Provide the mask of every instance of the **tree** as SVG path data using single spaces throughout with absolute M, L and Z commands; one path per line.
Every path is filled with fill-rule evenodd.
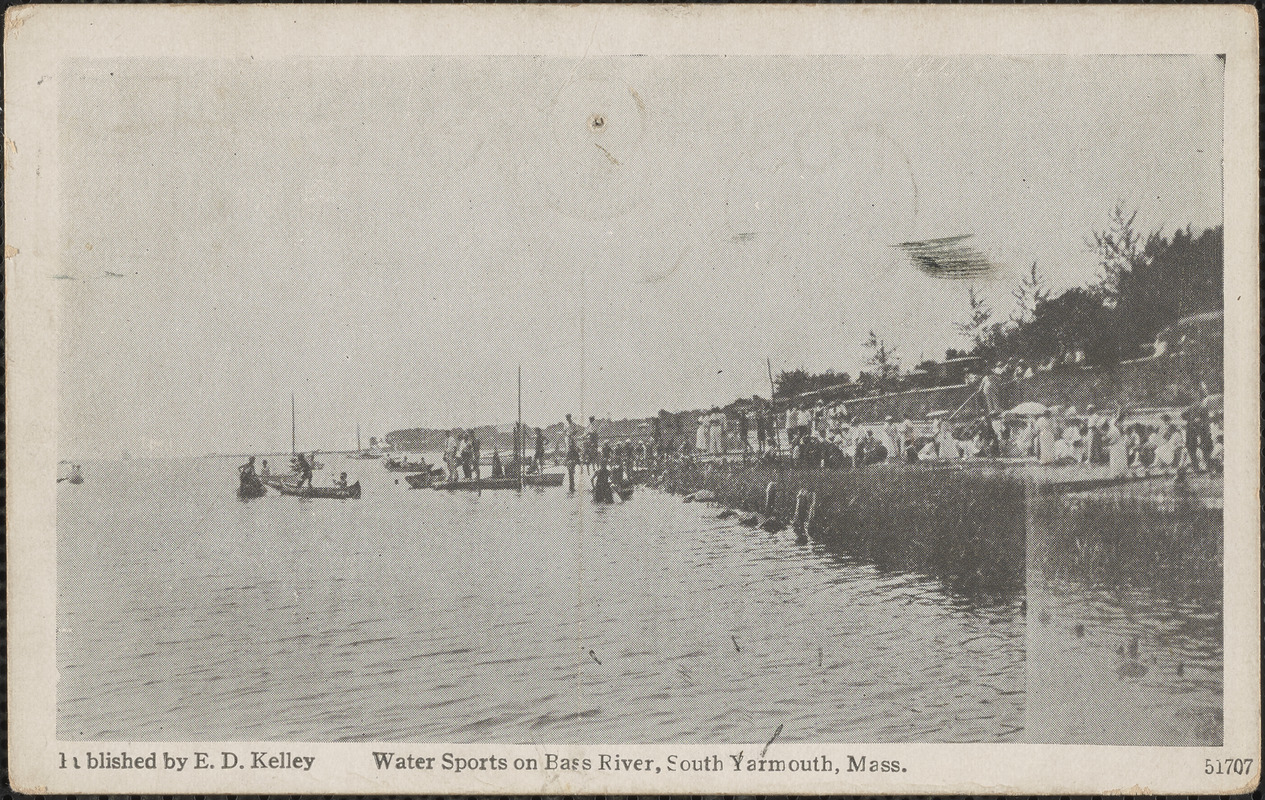
M 880 384 L 889 380 L 899 374 L 899 358 L 895 348 L 889 348 L 882 339 L 878 338 L 874 331 L 870 330 L 865 346 L 871 352 L 866 362 L 874 368 L 874 377 Z
M 1038 304 L 1048 299 L 1050 294 L 1045 278 L 1038 272 L 1036 260 L 1028 272 L 1016 287 L 1011 292 L 1017 303 L 1016 312 L 1012 312 L 1011 319 L 1015 324 L 1022 324 L 1031 319 Z
M 1142 344 L 1153 341 L 1155 334 L 1183 317 L 1223 308 L 1223 229 L 1219 226 L 1194 235 L 1190 228 L 1175 231 L 1171 240 L 1156 236 L 1148 242 L 1145 263 L 1120 275 L 1115 306 L 1114 332 L 1123 354 L 1137 355 Z
M 969 286 L 968 293 L 969 315 L 966 322 L 954 324 L 963 336 L 972 342 L 975 352 L 988 347 L 992 342 L 995 327 L 992 323 L 992 309 L 974 286 Z
M 1147 265 L 1160 238 L 1160 231 L 1155 231 L 1148 235 L 1145 241 L 1134 225 L 1138 212 L 1126 213 L 1123 201 L 1118 201 L 1111 213 L 1107 228 L 1103 230 L 1093 230 L 1085 242 L 1088 248 L 1097 254 L 1102 271 L 1096 288 L 1102 292 L 1108 306 L 1114 306 L 1119 294 L 1122 276 Z

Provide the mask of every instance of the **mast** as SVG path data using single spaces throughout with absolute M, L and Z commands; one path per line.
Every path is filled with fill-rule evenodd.
M 358 422 L 357 427 L 357 451 L 360 452 L 361 450 L 361 435 L 360 426 Z
M 297 452 L 296 445 L 296 435 L 295 412 L 295 399 L 292 391 L 291 401 L 292 411 L 292 456 Z
M 518 367 L 518 376 L 517 423 L 515 444 L 519 451 L 516 457 L 518 466 L 519 491 L 524 488 L 524 476 L 525 466 L 524 462 L 525 450 L 525 435 L 522 420 L 522 400 L 521 396 L 522 382 L 521 363 Z

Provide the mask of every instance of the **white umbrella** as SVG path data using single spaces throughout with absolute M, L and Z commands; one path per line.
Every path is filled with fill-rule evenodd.
M 1223 411 L 1224 407 L 1224 394 L 1212 394 L 1200 401 L 1203 408 L 1209 411 Z
M 1048 409 L 1043 405 L 1034 401 L 1026 401 L 1003 413 L 1010 416 L 1038 416 L 1045 413 Z

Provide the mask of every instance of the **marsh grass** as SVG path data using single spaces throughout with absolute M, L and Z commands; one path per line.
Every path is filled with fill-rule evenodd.
M 717 466 L 682 464 L 671 466 L 658 482 L 663 489 L 683 494 L 705 489 L 714 492 L 718 502 L 741 510 L 762 512 L 766 483 L 776 481 L 779 493 L 773 513 L 788 524 L 793 519 L 796 493 L 802 488 L 817 493 L 815 516 L 806 534 L 829 544 L 831 549 L 870 561 L 883 568 L 915 571 L 938 577 L 954 589 L 972 595 L 984 593 L 1011 594 L 1024 588 L 1026 559 L 1025 485 L 1013 478 L 907 466 L 881 466 L 864 470 L 799 469 L 782 466 Z
M 1044 496 L 1032 502 L 1030 550 L 1033 565 L 1044 577 L 1073 580 L 1090 585 L 1108 587 L 1147 587 L 1176 597 L 1213 592 L 1220 596 L 1223 564 L 1223 514 L 1221 509 L 1204 507 L 1191 497 L 1161 502 L 1151 498 L 1107 495 L 1070 498 Z

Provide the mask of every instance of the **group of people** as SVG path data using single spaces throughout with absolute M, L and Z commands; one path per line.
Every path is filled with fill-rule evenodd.
M 603 435 L 602 423 L 590 415 L 587 426 L 579 426 L 568 413 L 562 425 L 560 448 L 567 471 L 569 489 L 574 492 L 574 477 L 577 469 L 583 468 L 602 486 L 624 484 L 637 469 L 644 469 L 653 465 L 658 457 L 658 448 L 653 438 L 640 437 L 635 442 L 630 436 L 622 439 Z M 542 429 L 536 428 L 536 461 L 543 466 L 545 455 L 545 442 Z M 599 486 L 595 482 L 594 491 Z
M 449 433 L 445 443 L 444 460 L 447 480 L 451 483 L 462 479 L 469 480 L 479 480 L 480 474 L 481 442 L 472 431 L 467 432 L 459 429 L 453 429 Z
M 298 451 L 290 457 L 291 475 L 297 477 L 293 484 L 297 487 L 313 487 L 313 471 L 317 468 L 316 451 L 308 455 Z M 260 476 L 268 478 L 271 474 L 267 459 L 261 460 L 259 472 L 255 471 L 255 456 L 248 456 L 248 462 L 239 466 L 239 474 L 242 484 L 253 483 L 258 480 Z M 341 472 L 338 479 L 333 482 L 336 487 L 343 488 L 348 487 L 347 472 Z
M 1158 420 L 1138 420 L 1127 424 L 1122 410 L 1108 416 L 1100 414 L 1091 404 L 1081 416 L 1074 407 L 1064 411 L 1056 407 L 1048 410 L 1037 418 L 1029 434 L 1020 440 L 1019 449 L 1023 454 L 1035 456 L 1040 464 L 1071 463 L 1106 464 L 1112 476 L 1123 476 L 1135 469 L 1161 468 L 1218 473 L 1222 470 L 1224 439 L 1220 424 L 1202 404 L 1194 404 L 1180 414 L 1180 425 L 1167 413 L 1160 414 Z

